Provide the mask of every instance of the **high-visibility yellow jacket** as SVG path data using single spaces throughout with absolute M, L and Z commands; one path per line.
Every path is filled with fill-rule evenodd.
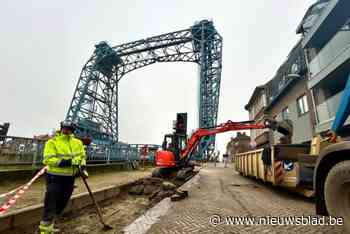
M 83 144 L 79 139 L 75 138 L 73 134 L 69 135 L 65 135 L 59 132 L 57 132 L 54 138 L 47 141 L 44 148 L 44 157 L 43 164 L 48 165 L 48 173 L 56 175 L 73 176 L 78 173 L 78 166 L 86 165 L 86 155 Z M 66 167 L 58 167 L 59 164 L 62 159 L 72 159 L 72 166 Z

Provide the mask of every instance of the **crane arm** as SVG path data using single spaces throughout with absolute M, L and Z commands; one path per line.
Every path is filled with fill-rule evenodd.
M 262 129 L 270 127 L 270 125 L 266 123 L 262 124 L 254 124 L 254 123 L 250 121 L 242 122 L 238 122 L 226 121 L 228 122 L 209 128 L 200 128 L 195 131 L 191 136 L 186 145 L 186 148 L 181 151 L 181 159 L 183 159 L 187 157 L 198 145 L 202 137 L 214 135 L 220 133 L 231 131 L 247 130 L 254 129 Z

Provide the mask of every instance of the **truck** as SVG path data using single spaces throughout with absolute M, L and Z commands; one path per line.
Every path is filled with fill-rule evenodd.
M 235 170 L 245 176 L 256 178 L 269 182 L 277 186 L 281 186 L 308 196 L 314 196 L 316 214 L 325 216 L 342 217 L 344 221 L 345 229 L 350 233 L 350 141 L 342 139 L 338 135 L 342 128 L 350 113 L 350 75 L 347 82 L 330 131 L 325 134 L 313 137 L 310 144 L 279 144 L 268 147 L 234 155 Z

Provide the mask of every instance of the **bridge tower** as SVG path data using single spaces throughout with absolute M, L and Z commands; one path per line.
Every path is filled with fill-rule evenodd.
M 95 45 L 95 50 L 93 54 L 84 66 L 82 70 L 71 102 L 65 119 L 73 120 L 78 123 L 78 134 L 91 136 L 95 144 L 110 144 L 118 141 L 118 83 L 124 75 L 134 70 L 159 62 L 193 62 L 198 64 L 200 68 L 199 107 L 199 127 L 204 128 L 216 125 L 217 119 L 219 100 L 222 63 L 222 38 L 216 30 L 212 21 L 206 20 L 202 20 L 191 27 L 187 29 L 151 37 L 111 47 L 107 42 L 103 41 Z M 209 154 L 214 150 L 215 142 L 215 138 L 211 138 L 207 149 L 204 154 Z

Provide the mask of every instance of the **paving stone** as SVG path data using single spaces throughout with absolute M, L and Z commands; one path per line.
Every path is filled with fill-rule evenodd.
M 189 197 L 173 204 L 173 206 L 166 215 L 162 216 L 159 221 L 151 226 L 147 233 L 151 234 L 186 233 L 198 233 L 202 234 L 209 233 L 302 233 L 345 233 L 341 226 L 313 226 L 309 225 L 305 226 L 289 225 L 226 225 L 224 222 L 216 226 L 209 224 L 209 219 L 212 215 L 216 214 L 222 217 L 229 216 L 286 216 L 284 217 L 314 215 L 314 204 L 311 199 L 304 198 L 289 192 L 255 180 L 246 178 L 234 172 L 232 168 L 213 167 L 210 163 L 207 168 L 203 168 L 200 172 L 199 184 L 189 188 Z M 241 184 L 250 186 L 232 186 L 232 184 Z

